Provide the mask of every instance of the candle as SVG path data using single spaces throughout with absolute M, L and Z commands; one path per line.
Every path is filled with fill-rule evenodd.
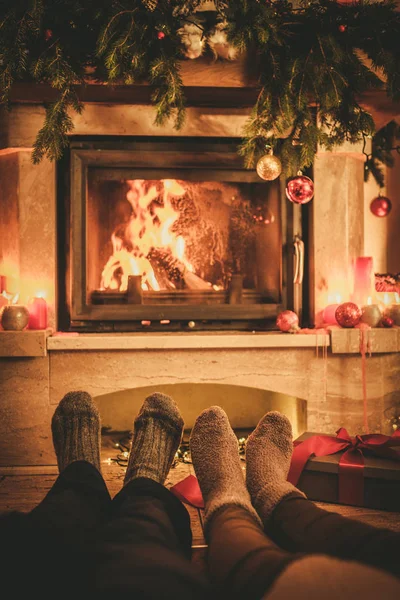
M 28 309 L 30 314 L 29 323 L 29 329 L 39 330 L 47 328 L 47 305 L 46 301 L 42 298 L 38 297 L 34 297 L 28 304 Z
M 0 294 L 4 291 L 8 290 L 7 289 L 7 281 L 6 276 L 2 275 L 0 275 Z
M 324 324 L 333 325 L 333 324 L 337 325 L 337 323 L 335 315 L 336 310 L 339 305 L 338 303 L 334 304 L 331 304 L 325 307 L 323 311 L 323 316 L 322 314 Z
M 362 313 L 360 321 L 372 327 L 377 327 L 381 320 L 382 314 L 379 305 L 375 304 L 368 304 L 362 307 Z
M 360 306 L 366 305 L 369 297 L 371 297 L 374 289 L 373 283 L 374 279 L 373 266 L 373 261 L 372 257 L 358 257 L 356 260 L 354 272 L 354 288 L 352 300 L 354 302 Z

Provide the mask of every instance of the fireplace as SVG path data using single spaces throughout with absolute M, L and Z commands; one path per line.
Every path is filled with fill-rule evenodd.
M 280 310 L 296 299 L 298 312 L 304 260 L 300 230 L 294 231 L 294 209 L 286 199 L 279 181 L 267 182 L 260 179 L 254 170 L 246 170 L 237 151 L 239 140 L 232 138 L 173 138 L 137 137 L 122 140 L 111 138 L 73 138 L 68 156 L 59 164 L 59 214 L 60 318 L 64 328 L 71 331 L 202 330 L 224 329 L 245 330 L 266 330 L 275 328 L 276 317 Z

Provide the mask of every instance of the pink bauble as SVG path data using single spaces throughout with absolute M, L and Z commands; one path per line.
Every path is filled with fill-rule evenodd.
M 384 196 L 379 196 L 372 200 L 370 205 L 370 209 L 373 214 L 378 217 L 386 217 L 390 213 L 392 206 L 390 199 Z
M 313 198 L 314 192 L 314 182 L 308 177 L 299 175 L 288 180 L 286 187 L 286 195 L 289 200 L 294 203 L 299 204 L 304 204 L 309 202 Z
M 290 310 L 285 310 L 280 313 L 277 318 L 276 323 L 277 327 L 283 332 L 296 332 L 299 328 L 299 319 L 296 313 Z
M 339 305 L 335 312 L 335 317 L 338 324 L 342 327 L 351 328 L 357 325 L 360 321 L 362 315 L 362 311 L 358 305 L 352 302 L 346 302 Z

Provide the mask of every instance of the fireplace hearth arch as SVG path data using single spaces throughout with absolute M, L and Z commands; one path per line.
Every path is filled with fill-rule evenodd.
M 263 183 L 254 170 L 246 169 L 237 151 L 240 140 L 235 138 L 143 137 L 125 138 L 72 137 L 68 151 L 58 165 L 58 208 L 59 320 L 63 330 L 88 332 L 235 330 L 276 330 L 276 315 L 286 307 L 302 313 L 307 269 L 303 272 L 305 261 L 303 237 L 304 213 L 286 199 L 283 179 Z M 106 258 L 123 254 L 130 262 L 144 257 L 159 275 L 161 260 L 153 261 L 153 254 L 164 257 L 165 252 L 157 248 L 148 253 L 136 244 L 139 218 L 154 228 L 167 202 L 175 220 L 168 231 L 176 241 L 182 238 L 194 264 L 189 273 L 168 247 L 167 277 L 161 276 L 167 283 L 154 290 L 145 278 L 143 270 L 127 272 L 121 277 L 121 261 Z M 144 195 L 154 188 L 153 199 L 149 204 L 150 215 L 137 214 L 137 207 L 126 199 L 144 185 L 138 204 L 143 204 Z M 241 252 L 246 248 L 247 272 L 238 273 L 233 260 L 232 238 Z M 207 255 L 212 244 L 226 247 L 226 261 Z M 107 280 L 111 287 L 105 287 L 102 275 L 106 263 L 111 263 L 116 269 Z M 165 192 L 166 183 L 172 182 L 185 191 L 167 196 Z M 242 237 L 245 219 L 250 223 L 251 242 Z M 210 220 L 216 223 L 211 245 L 208 227 Z M 231 234 L 233 222 L 239 223 L 239 237 Z M 126 241 L 120 231 L 134 231 Z M 171 267 L 179 278 L 170 278 Z M 239 198 L 232 209 L 231 198 Z M 202 225 L 207 234 L 199 237 Z M 187 201 L 191 203 L 191 211 L 185 209 Z

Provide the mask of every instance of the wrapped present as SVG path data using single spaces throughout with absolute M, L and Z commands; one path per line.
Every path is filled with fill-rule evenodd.
M 400 429 L 391 436 L 378 434 L 358 435 L 352 438 L 345 429 L 341 428 L 336 432 L 336 436 L 306 432 L 294 442 L 294 450 L 288 480 L 305 493 L 309 499 L 313 500 L 394 511 L 400 511 Z

